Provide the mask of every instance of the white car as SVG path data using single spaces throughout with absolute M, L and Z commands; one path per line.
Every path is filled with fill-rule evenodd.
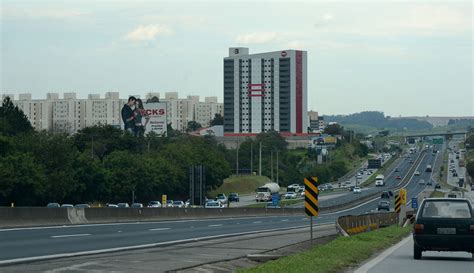
M 162 206 L 161 202 L 157 201 L 150 201 L 148 205 L 148 208 L 161 208 Z
M 173 208 L 183 208 L 185 207 L 185 203 L 182 201 L 174 201 L 173 204 Z
M 354 187 L 353 192 L 353 193 L 357 194 L 355 193 L 359 193 L 360 195 L 361 191 L 361 188 L 359 187 Z
M 420 174 L 420 172 L 419 171 L 415 171 L 414 175 L 417 176 L 421 175 Z
M 220 202 L 216 201 L 208 201 L 205 205 L 204 207 L 207 208 L 211 208 L 216 209 L 223 208 L 223 206 Z
M 284 198 L 287 199 L 295 199 L 297 198 L 297 194 L 294 192 L 287 192 L 286 194 L 285 192 Z
M 419 182 L 420 185 L 425 185 L 425 180 L 424 179 L 420 179 Z

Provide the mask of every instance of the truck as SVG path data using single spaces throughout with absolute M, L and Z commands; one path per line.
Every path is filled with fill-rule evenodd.
M 385 186 L 384 177 L 384 175 L 380 174 L 376 176 L 375 182 L 375 186 L 377 187 L 381 186 Z
M 271 182 L 272 183 L 267 183 L 264 185 L 256 189 L 256 194 L 255 198 L 256 202 L 270 202 L 272 199 L 272 194 L 274 193 L 278 193 L 280 189 L 279 185 L 277 183 Z

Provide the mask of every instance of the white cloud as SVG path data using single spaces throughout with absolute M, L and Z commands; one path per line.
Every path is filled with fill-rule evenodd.
M 249 44 L 263 44 L 268 43 L 275 42 L 279 35 L 275 32 L 254 32 L 256 33 L 242 34 L 238 36 L 237 35 L 236 41 L 237 43 L 246 45 Z
M 327 13 L 323 15 L 322 18 L 323 21 L 328 22 L 334 19 L 334 15 L 331 13 Z
M 150 24 L 152 25 L 141 25 L 136 28 L 124 36 L 124 39 L 134 41 L 146 41 L 155 40 L 156 36 L 162 34 L 171 34 L 172 30 L 165 26 L 154 24 Z

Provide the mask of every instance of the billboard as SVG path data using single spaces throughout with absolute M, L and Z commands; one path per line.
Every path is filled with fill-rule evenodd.
M 166 112 L 167 110 L 166 103 L 162 102 L 156 103 L 143 103 L 144 108 L 142 111 L 142 116 L 150 120 L 146 123 L 145 130 L 145 135 L 152 131 L 159 135 L 166 135 L 167 131 L 167 121 Z
M 332 136 L 324 135 L 320 136 L 311 138 L 311 145 L 314 149 L 317 146 L 324 145 L 328 146 L 335 145 L 337 142 L 337 138 Z

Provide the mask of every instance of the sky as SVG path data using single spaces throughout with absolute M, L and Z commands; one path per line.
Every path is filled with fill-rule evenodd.
M 178 92 L 181 98 L 188 95 L 215 96 L 222 102 L 223 94 L 223 58 L 227 56 L 229 47 L 238 46 L 249 47 L 251 53 L 292 49 L 308 51 L 308 109 L 317 111 L 321 114 L 346 114 L 370 110 L 382 111 L 389 116 L 474 116 L 473 65 L 473 5 L 471 1 L 387 1 L 383 0 L 351 1 L 239 1 L 131 1 L 91 0 L 43 1 L 1 0 L 0 71 L 0 93 L 9 94 L 32 93 L 34 98 L 45 98 L 47 92 L 76 92 L 79 98 L 86 98 L 88 94 L 118 91 L 123 99 L 130 94 L 144 95 L 148 92 Z

